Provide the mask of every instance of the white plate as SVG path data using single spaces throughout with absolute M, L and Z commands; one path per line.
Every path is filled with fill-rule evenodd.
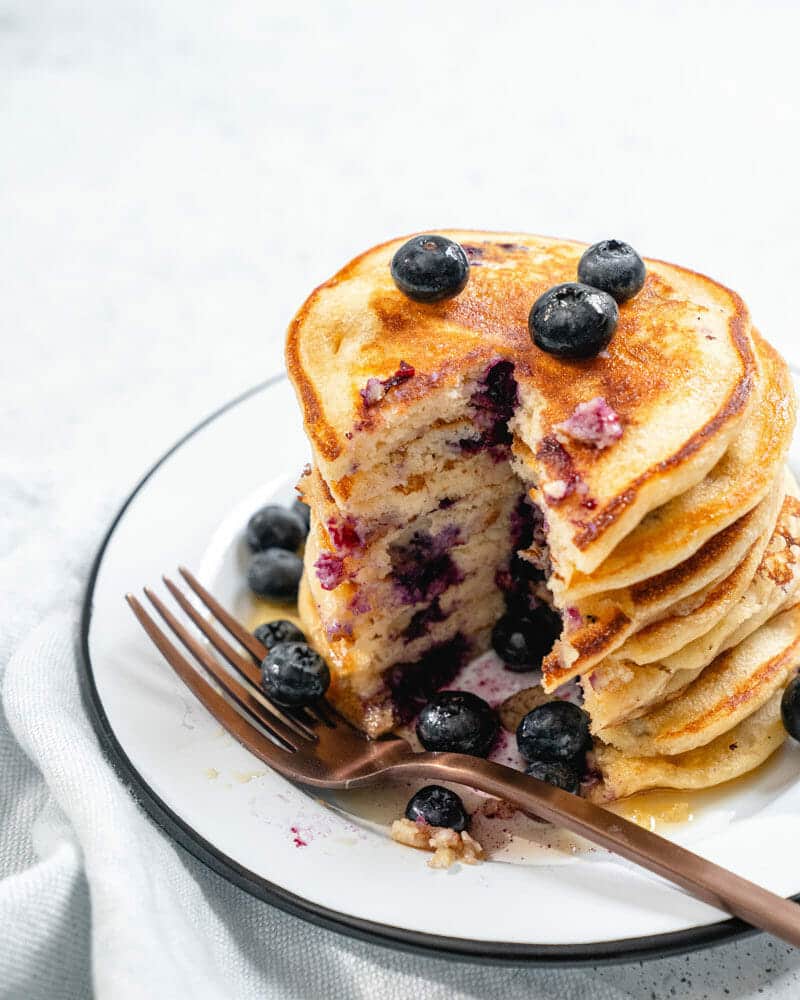
M 365 792 L 346 800 L 312 794 L 270 772 L 223 731 L 166 666 L 126 607 L 123 594 L 157 582 L 181 563 L 191 567 L 222 601 L 243 616 L 249 611 L 241 530 L 252 510 L 273 497 L 286 500 L 308 453 L 288 381 L 279 378 L 233 402 L 182 439 L 145 477 L 118 516 L 98 556 L 87 594 L 83 628 L 85 701 L 109 757 L 153 817 L 184 847 L 240 887 L 299 915 L 347 933 L 398 946 L 498 961 L 566 963 L 622 960 L 691 949 L 741 933 L 747 928 L 629 864 L 532 821 L 491 821 L 497 859 L 476 867 L 456 866 L 446 873 L 427 868 L 425 854 L 398 846 L 387 836 L 385 800 L 367 808 Z M 800 892 L 796 847 L 800 839 L 800 748 L 791 743 L 752 779 L 693 801 L 694 821 L 669 828 L 668 834 L 710 858 L 786 897 Z

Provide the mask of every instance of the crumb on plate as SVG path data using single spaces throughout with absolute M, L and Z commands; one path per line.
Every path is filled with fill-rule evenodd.
M 427 864 L 432 868 L 449 868 L 456 860 L 466 864 L 476 864 L 485 859 L 485 852 L 480 844 L 465 831 L 459 833 L 447 827 L 434 827 L 404 818 L 393 822 L 391 829 L 391 836 L 393 840 L 406 846 L 433 852 L 433 856 Z

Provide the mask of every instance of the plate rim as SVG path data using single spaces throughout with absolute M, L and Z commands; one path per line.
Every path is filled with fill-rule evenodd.
M 421 932 L 368 920 L 315 904 L 252 872 L 214 846 L 160 798 L 130 760 L 111 726 L 95 682 L 89 643 L 95 586 L 106 550 L 133 500 L 158 470 L 184 444 L 224 414 L 255 395 L 287 380 L 286 373 L 280 372 L 242 392 L 198 422 L 161 455 L 136 483 L 114 516 L 92 562 L 82 603 L 78 649 L 78 669 L 82 703 L 105 757 L 142 809 L 177 845 L 227 881 L 260 900 L 294 916 L 324 928 L 372 944 L 432 957 L 510 966 L 570 967 L 620 964 L 686 953 L 756 933 L 755 929 L 736 917 L 684 930 L 639 937 L 575 944 L 546 944 L 483 941 Z M 791 898 L 800 902 L 800 894 Z

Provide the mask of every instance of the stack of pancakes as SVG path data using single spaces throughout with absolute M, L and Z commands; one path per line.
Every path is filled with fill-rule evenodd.
M 455 231 L 443 234 L 463 245 L 471 262 L 469 283 L 458 297 L 429 305 L 411 301 L 392 282 L 389 264 L 402 239 L 377 247 L 356 259 L 311 295 L 290 326 L 286 356 L 315 458 L 299 487 L 312 512 L 300 615 L 334 675 L 331 696 L 345 714 L 374 737 L 398 724 L 433 691 L 449 682 L 464 660 L 487 649 L 492 627 L 506 609 L 551 604 L 564 618 L 563 634 L 543 663 L 542 683 L 549 693 L 578 678 L 595 737 L 596 778 L 586 788 L 601 800 L 652 787 L 698 788 L 725 781 L 756 766 L 782 743 L 779 700 L 800 656 L 800 502 L 786 460 L 796 414 L 787 365 L 753 328 L 740 297 L 709 279 L 672 265 L 649 260 L 643 291 L 621 307 L 617 330 L 606 352 L 581 362 L 551 356 L 532 345 L 526 322 L 532 303 L 550 286 L 574 279 L 584 244 L 522 235 Z M 623 433 L 613 441 L 570 432 L 585 404 L 600 405 L 617 417 Z

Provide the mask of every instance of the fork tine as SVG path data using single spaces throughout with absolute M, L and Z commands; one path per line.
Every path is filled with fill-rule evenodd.
M 162 575 L 162 580 L 180 606 L 206 636 L 212 644 L 235 669 L 251 684 L 256 685 L 260 684 L 260 671 L 250 658 L 239 655 L 235 649 L 220 635 L 200 613 L 173 581 Z
M 293 754 L 266 737 L 261 733 L 206 681 L 196 671 L 157 625 L 134 595 L 126 594 L 126 600 L 144 630 L 162 654 L 174 671 L 217 721 L 243 746 L 266 764 L 283 773 L 288 773 Z
M 260 672 L 250 661 L 239 655 L 231 645 L 227 643 L 183 593 L 170 579 L 164 576 L 163 581 L 179 605 L 222 656 L 236 669 L 253 688 L 250 692 L 261 705 L 298 735 L 315 742 L 318 737 L 312 729 L 285 713 L 263 695 L 260 689 Z
M 330 705 L 323 699 L 321 698 L 308 707 L 308 710 L 327 726 L 330 728 L 335 728 L 337 723 Z
M 267 656 L 268 649 L 239 623 L 198 581 L 191 572 L 184 567 L 179 567 L 179 572 L 189 586 L 216 618 L 227 630 L 243 646 L 260 662 Z
M 268 654 L 268 649 L 239 623 L 213 596 L 196 578 L 189 570 L 181 566 L 178 571 L 189 586 L 216 618 L 228 631 L 239 642 L 260 662 Z M 318 704 L 299 711 L 310 713 L 330 728 L 334 728 L 336 724 L 332 719 L 330 714 Z
M 238 704 L 273 735 L 293 750 L 297 749 L 297 733 L 276 716 L 274 707 L 264 698 L 262 703 L 259 692 L 254 692 L 243 685 L 224 669 L 207 648 L 197 641 L 169 610 L 159 597 L 149 588 L 144 588 L 144 592 L 161 617 L 203 668 L 209 673 Z

